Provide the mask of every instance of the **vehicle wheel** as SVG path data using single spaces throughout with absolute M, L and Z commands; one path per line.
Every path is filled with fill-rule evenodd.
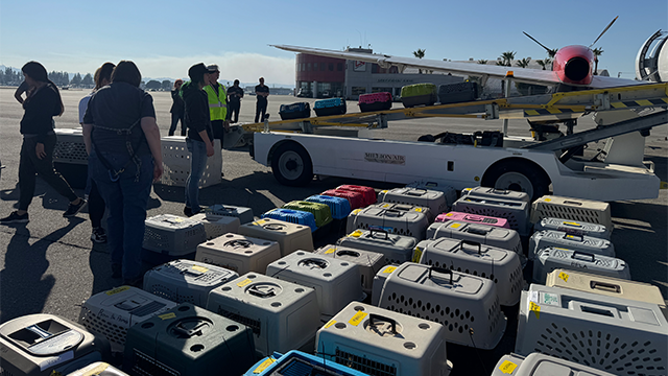
M 525 192 L 528 194 L 532 201 L 537 199 L 549 193 L 549 188 L 550 180 L 546 173 L 541 169 L 522 162 L 515 162 L 511 163 L 504 163 L 494 167 L 486 175 L 481 185 L 494 188 Z
M 307 184 L 312 180 L 313 176 L 312 162 L 308 153 L 302 146 L 294 142 L 290 142 L 280 145 L 272 155 L 272 171 L 275 178 L 282 184 L 290 186 L 303 186 Z

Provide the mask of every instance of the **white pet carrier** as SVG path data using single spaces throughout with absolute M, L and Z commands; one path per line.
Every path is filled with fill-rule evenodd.
M 298 349 L 314 339 L 315 332 L 320 325 L 320 314 L 315 289 L 255 273 L 248 273 L 237 280 L 226 284 L 213 290 L 210 295 L 207 309 L 250 327 L 253 331 L 256 350 L 265 355 L 269 355 L 276 351 L 283 353 L 293 349 Z
M 457 192 L 453 187 L 446 184 L 433 181 L 418 181 L 407 184 L 406 187 L 411 188 L 425 189 L 433 191 L 439 191 L 444 193 L 444 197 L 446 201 L 447 209 L 448 211 L 457 199 Z
M 543 218 L 534 225 L 534 231 L 554 230 L 566 232 L 570 234 L 581 235 L 608 240 L 611 238 L 611 229 L 601 224 L 590 223 L 550 217 L 548 218 Z
M 207 239 L 212 239 L 227 233 L 236 233 L 240 224 L 239 218 L 235 217 L 229 217 L 209 218 L 203 212 L 189 218 L 193 220 L 198 221 L 204 225 Z
M 147 218 L 145 222 L 145 231 L 143 243 L 143 247 L 148 250 L 173 256 L 182 256 L 195 252 L 198 244 L 206 241 L 206 232 L 203 224 L 195 220 L 189 218 L 168 214 L 163 214 L 156 216 Z
M 215 204 L 205 209 L 205 213 L 207 217 L 213 220 L 219 219 L 221 217 L 234 217 L 239 218 L 240 224 L 245 224 L 254 220 L 253 212 L 251 208 L 229 205 Z
M 372 293 L 371 300 L 373 306 L 379 306 L 380 299 L 385 282 L 391 273 L 393 273 L 398 267 L 398 265 L 386 265 L 374 276 L 373 287 Z
M 515 352 L 524 355 L 537 352 L 558 357 L 603 370 L 618 375 L 639 375 L 654 376 L 665 375 L 668 364 L 668 323 L 657 305 L 555 287 L 532 284 L 528 291 L 523 291 L 520 306 Z
M 524 257 L 520 236 L 517 231 L 510 229 L 478 224 L 474 224 L 458 221 L 451 221 L 443 223 L 435 223 L 430 226 L 427 231 L 427 239 L 435 239 L 444 237 L 462 240 L 467 240 L 501 248 L 511 250 L 516 253 L 522 258 Z
M 438 268 L 450 268 L 457 271 L 489 279 L 496 284 L 499 297 L 500 305 L 511 306 L 519 302 L 520 294 L 524 284 L 521 262 L 519 256 L 513 251 L 464 240 L 456 240 L 448 238 L 421 241 L 415 248 L 413 262 L 434 266 Z
M 411 259 L 414 248 L 417 243 L 416 239 L 412 237 L 389 234 L 383 231 L 357 230 L 338 240 L 336 245 L 369 251 L 383 254 L 385 258 L 385 263 L 400 264 Z
M 612 221 L 610 205 L 605 202 L 554 196 L 547 195 L 538 199 L 532 204 L 531 219 L 531 223 L 538 223 L 544 218 L 558 218 L 604 225 L 611 233 L 614 229 Z
M 234 271 L 240 274 L 244 274 L 253 271 L 253 272 L 264 273 L 268 264 L 280 258 L 281 256 L 280 247 L 277 242 L 264 239 L 249 237 L 232 233 L 228 233 L 221 236 L 203 243 L 198 246 L 195 260 L 214 265 L 220 266 Z
M 400 203 L 387 202 L 383 202 L 373 205 L 387 210 L 396 210 L 402 212 L 416 212 L 425 214 L 427 219 L 428 223 L 433 223 L 436 214 L 427 206 L 421 206 L 412 204 Z
M 128 374 L 118 369 L 107 363 L 103 362 L 95 362 L 74 372 L 68 374 L 67 376 L 129 376 Z
M 365 295 L 361 288 L 359 266 L 352 262 L 324 257 L 310 253 L 299 251 L 282 258 L 268 265 L 266 275 L 306 286 L 313 287 L 316 292 L 321 314 L 327 318 L 333 315 L 352 301 L 364 299 Z
M 202 307 L 206 307 L 208 296 L 211 290 L 238 277 L 237 273 L 228 269 L 191 260 L 177 260 L 158 266 L 146 272 L 144 276 L 143 289 L 157 295 L 178 303 L 189 303 Z
M 347 219 L 346 232 L 350 233 L 357 229 L 367 230 L 370 229 L 382 230 L 392 234 L 414 237 L 419 240 L 424 239 L 426 230 L 429 224 L 428 218 L 424 213 L 412 210 L 406 211 L 382 207 L 383 204 L 375 204 L 363 209 L 357 209 L 351 212 Z
M 553 247 L 549 247 L 540 251 L 536 257 L 533 264 L 533 282 L 544 284 L 547 278 L 547 274 L 558 268 L 583 271 L 588 273 L 630 280 L 631 276 L 628 264 L 623 260 L 616 258 L 580 252 L 563 248 Z
M 176 303 L 145 291 L 141 289 L 129 286 L 123 286 L 95 294 L 83 303 L 78 320 L 80 324 L 92 332 L 101 334 L 110 341 L 112 352 L 122 352 L 126 337 L 128 328 L 135 324 L 146 320 L 176 306 Z
M 508 200 L 500 198 L 475 196 L 471 194 L 466 194 L 456 201 L 452 208 L 453 211 L 468 213 L 506 219 L 510 228 L 515 230 L 522 236 L 530 234 L 530 224 L 529 220 L 530 206 L 528 202 L 516 200 Z
M 591 237 L 583 235 L 570 234 L 566 232 L 551 230 L 535 232 L 531 237 L 529 243 L 529 258 L 533 260 L 539 250 L 549 247 L 560 247 L 574 250 L 586 253 L 596 254 L 611 257 L 615 257 L 615 250 L 613 245 L 610 241 L 603 239 Z
M 525 357 L 516 354 L 504 355 L 497 363 L 492 373 L 492 376 L 614 376 L 614 373 L 605 372 L 597 368 L 580 364 L 554 356 L 550 356 L 539 353 L 532 353 Z
M 448 207 L 444 193 L 439 191 L 416 188 L 407 188 L 397 188 L 390 190 L 382 190 L 378 195 L 378 202 L 385 203 L 394 203 L 412 205 L 429 208 L 431 213 L 431 217 L 430 221 L 433 221 L 433 217 L 446 211 Z
M 309 226 L 295 224 L 270 218 L 264 218 L 253 222 L 240 225 L 238 233 L 242 235 L 275 241 L 278 242 L 281 250 L 281 255 L 285 256 L 298 250 L 302 250 L 311 252 L 314 250 L 312 234 Z
M 444 339 L 451 343 L 484 349 L 493 349 L 499 342 L 506 328 L 506 319 L 500 308 L 499 298 L 495 284 L 487 279 L 453 271 L 414 263 L 404 263 L 388 276 L 382 289 L 379 306 L 390 310 L 433 321 L 445 326 Z
M 360 275 L 362 288 L 366 294 L 370 294 L 372 289 L 374 278 L 376 274 L 385 264 L 384 255 L 379 253 L 352 248 L 329 244 L 317 250 L 313 253 L 356 264 L 359 266 Z
M 494 199 L 499 199 L 508 201 L 525 202 L 529 204 L 531 203 L 531 199 L 527 193 L 523 192 L 486 187 L 479 186 L 479 187 L 468 188 L 462 189 L 461 194 L 462 197 L 468 195 L 472 197 L 476 197 Z
M 357 302 L 353 302 L 342 310 L 317 332 L 316 343 L 316 355 L 368 374 L 380 376 L 448 376 L 452 366 L 446 356 L 446 344 L 443 333 L 445 328 L 440 324 Z

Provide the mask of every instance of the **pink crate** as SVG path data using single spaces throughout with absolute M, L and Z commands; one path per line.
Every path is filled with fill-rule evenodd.
M 436 217 L 435 222 L 447 222 L 453 220 L 465 222 L 470 223 L 482 224 L 496 227 L 511 228 L 506 218 L 502 218 L 492 217 L 459 212 L 449 212 L 440 214 Z
M 380 92 L 376 93 L 363 94 L 359 95 L 359 104 L 369 104 L 379 102 L 392 102 L 393 99 L 391 93 L 387 92 Z

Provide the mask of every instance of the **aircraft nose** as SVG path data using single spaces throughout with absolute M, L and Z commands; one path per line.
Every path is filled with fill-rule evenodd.
M 590 71 L 590 66 L 589 62 L 585 59 L 581 57 L 574 57 L 569 60 L 566 64 L 564 72 L 567 78 L 573 81 L 580 81 L 587 77 Z

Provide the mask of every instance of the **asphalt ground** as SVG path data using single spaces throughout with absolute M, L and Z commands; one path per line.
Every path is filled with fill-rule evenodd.
M 92 295 L 119 285 L 122 281 L 111 278 L 109 256 L 104 244 L 95 244 L 90 240 L 91 228 L 86 210 L 70 220 L 61 217 L 69 202 L 39 179 L 30 211 L 30 221 L 27 225 L 0 226 L 0 322 L 31 313 L 51 313 L 76 321 L 78 317 L 81 303 Z M 668 191 L 662 190 L 656 199 L 613 202 L 612 211 L 615 228 L 612 238 L 618 256 L 629 263 L 634 280 L 660 285 L 664 297 L 668 297 Z M 396 185 L 336 178 L 317 179 L 306 187 L 294 188 L 280 185 L 271 174 L 271 169 L 252 161 L 246 149 L 223 150 L 223 183 L 201 190 L 200 198 L 204 205 L 221 203 L 252 208 L 256 216 L 292 200 L 302 199 L 342 184 L 358 184 L 387 189 Z M 13 89 L 3 88 L 0 92 L 0 158 L 5 167 L 0 178 L 0 215 L 5 216 L 15 209 L 19 194 L 17 189 L 19 153 L 22 141 L 18 125 L 24 111 L 13 97 Z M 508 322 L 504 338 L 494 351 L 480 351 L 453 345 L 448 346 L 448 358 L 454 362 L 453 375 L 489 375 L 493 366 L 501 355 L 513 351 L 517 322 L 517 306 L 505 309 Z M 435 118 L 391 122 L 388 129 L 375 131 L 378 138 L 415 141 L 420 135 L 438 133 L 447 130 L 455 132 L 472 132 L 478 130 L 500 130 L 501 120 L 488 121 L 465 119 L 448 120 Z M 184 205 L 184 188 L 154 185 L 148 208 L 148 216 L 168 213 L 181 215 Z M 668 181 L 668 125 L 654 128 L 646 141 L 646 159 L 655 162 L 656 173 L 662 181 Z M 57 128 L 78 128 L 77 102 L 88 92 L 70 90 L 61 92 L 66 108 L 64 115 L 56 119 Z M 166 135 L 170 124 L 171 95 L 165 92 L 152 92 L 162 136 Z M 280 104 L 315 100 L 283 96 L 270 96 L 268 111 L 273 119 L 277 119 Z M 240 122 L 253 122 L 256 98 L 248 96 L 242 100 Z M 523 121 L 510 121 L 509 135 L 528 136 L 528 125 Z M 582 130 L 595 126 L 589 116 L 580 120 L 576 130 Z M 318 246 L 337 240 L 336 233 L 316 240 Z M 348 102 L 348 110 L 357 109 L 356 102 Z M 586 153 L 595 153 L 595 144 Z

